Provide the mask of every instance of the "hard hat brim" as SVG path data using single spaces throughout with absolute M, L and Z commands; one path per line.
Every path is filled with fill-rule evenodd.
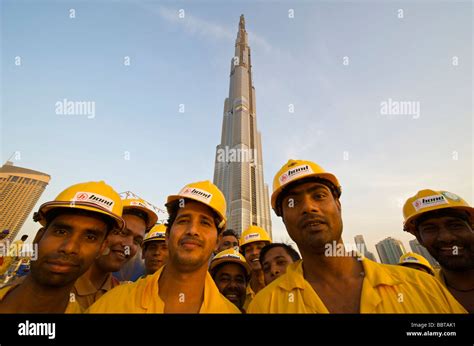
M 142 246 L 143 248 L 145 244 L 148 243 L 155 241 L 162 241 L 162 242 L 166 241 L 166 238 L 164 237 L 155 237 L 147 239 L 142 242 Z
M 215 269 L 215 268 L 221 264 L 230 263 L 235 263 L 241 265 L 244 269 L 246 271 L 247 275 L 251 275 L 251 271 L 250 267 L 246 262 L 242 262 L 242 261 L 236 258 L 228 257 L 222 257 L 224 258 L 219 258 L 212 261 L 209 267 L 209 272 L 210 272 Z
M 248 245 L 252 243 L 259 242 L 263 242 L 267 244 L 265 245 L 271 244 L 272 242 L 271 240 L 263 239 L 253 239 L 247 242 L 244 242 L 239 246 L 241 250 L 242 249 L 244 248 Z
M 127 209 L 134 209 L 139 210 L 144 213 L 148 216 L 148 221 L 146 226 L 147 228 L 147 230 L 152 228 L 157 222 L 158 220 L 158 216 L 151 210 L 145 207 L 139 206 L 132 206 L 128 205 L 123 207 L 123 211 L 125 211 Z
M 106 216 L 112 219 L 117 227 L 122 230 L 125 228 L 125 221 L 119 216 L 113 213 L 106 209 L 96 205 L 96 204 L 86 202 L 54 201 L 50 201 L 52 202 L 47 202 L 41 205 L 38 212 L 38 217 L 37 221 L 43 226 L 46 226 L 46 214 L 54 209 L 61 208 L 79 209 L 101 214 Z
M 175 195 L 170 195 L 169 197 L 168 195 L 166 206 L 168 210 L 169 207 L 172 203 L 181 199 L 187 199 L 195 201 L 200 203 L 208 207 L 217 213 L 221 220 L 220 224 L 218 228 L 221 229 L 225 229 L 226 225 L 226 218 L 219 210 L 212 206 L 206 203 L 205 203 L 201 200 L 189 196 Z
M 440 206 L 437 206 L 433 207 L 428 210 L 422 212 L 411 216 L 405 221 L 403 229 L 405 231 L 415 235 L 416 231 L 415 224 L 416 220 L 421 216 L 429 212 L 441 210 L 446 209 L 454 209 L 468 212 L 470 216 L 471 228 L 474 218 L 474 209 L 473 207 L 463 206 L 455 206 L 444 205 Z
M 430 267 L 425 264 L 419 262 L 413 261 L 406 261 L 408 262 L 399 263 L 399 265 L 404 266 L 406 266 L 410 264 L 416 264 L 422 266 L 428 270 L 433 276 L 434 274 L 434 270 Z

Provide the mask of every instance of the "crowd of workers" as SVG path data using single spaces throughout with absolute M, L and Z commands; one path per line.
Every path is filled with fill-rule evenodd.
M 140 199 L 121 199 L 118 193 L 103 181 L 82 183 L 68 187 L 52 201 L 42 204 L 33 217 L 41 226 L 33 242 L 37 247 L 37 255 L 26 274 L 0 288 L 0 313 L 474 313 L 474 238 L 473 223 L 474 209 L 460 197 L 447 191 L 421 190 L 405 202 L 403 230 L 412 233 L 441 265 L 437 271 L 420 255 L 410 253 L 400 257 L 400 265 L 389 265 L 373 262 L 359 253 L 346 252 L 342 255 L 327 255 L 327 244 L 342 245 L 341 186 L 336 176 L 311 161 L 289 160 L 275 175 L 271 200 L 272 209 L 282 220 L 290 237 L 297 245 L 299 252 L 287 244 L 273 243 L 266 231 L 253 224 L 239 236 L 231 229 L 226 229 L 226 201 L 221 191 L 209 181 L 187 184 L 175 195 L 168 196 L 166 206 L 169 217 L 166 224 L 157 224 L 157 215 Z M 140 247 L 146 273 L 134 282 L 120 282 L 112 274 L 118 271 L 139 252 Z

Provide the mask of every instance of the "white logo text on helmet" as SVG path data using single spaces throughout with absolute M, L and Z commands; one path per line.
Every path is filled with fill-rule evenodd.
M 439 205 L 448 204 L 448 202 L 444 196 L 442 195 L 433 195 L 431 196 L 423 197 L 416 200 L 412 203 L 416 211 L 426 208 Z
M 313 172 L 312 168 L 308 165 L 302 165 L 295 167 L 288 170 L 279 177 L 279 180 L 280 184 L 284 184 L 290 181 L 291 181 L 297 177 L 306 175 L 310 174 L 314 173 Z
M 110 211 L 112 211 L 115 202 L 111 199 L 102 195 L 96 193 L 82 192 L 77 192 L 73 198 L 72 201 L 82 202 L 86 202 L 95 204 Z
M 198 188 L 190 187 L 186 187 L 178 194 L 185 197 L 188 196 L 194 199 L 200 200 L 206 204 L 209 204 L 211 200 L 213 195 L 210 193 L 204 190 Z
M 417 258 L 409 256 L 410 257 L 405 257 L 407 258 L 403 259 L 403 263 L 419 263 L 419 260 Z
M 256 239 L 260 239 L 260 234 L 258 233 L 251 233 L 247 235 L 244 238 L 245 242 L 247 242 L 249 240 Z

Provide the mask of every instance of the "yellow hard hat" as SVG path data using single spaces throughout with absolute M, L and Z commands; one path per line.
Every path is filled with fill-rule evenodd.
M 123 208 L 120 196 L 114 189 L 103 181 L 97 182 L 89 182 L 76 184 L 67 188 L 63 191 L 52 201 L 42 204 L 37 212 L 33 216 L 34 220 L 39 222 L 42 226 L 46 226 L 46 214 L 50 211 L 57 208 L 67 208 L 80 209 L 100 213 L 112 218 L 118 228 L 123 230 L 125 223 L 121 216 Z
M 157 214 L 148 207 L 146 202 L 142 199 L 124 199 L 122 200 L 124 213 L 126 209 L 135 209 L 140 211 L 144 213 L 148 216 L 147 224 L 146 226 L 148 230 L 154 226 L 158 220 L 158 218 Z
M 241 248 L 250 243 L 255 242 L 262 241 L 270 243 L 272 242 L 267 232 L 262 228 L 258 226 L 252 225 L 243 232 L 242 231 L 241 237 L 239 242 Z
M 403 266 L 410 263 L 417 264 L 421 265 L 428 269 L 432 275 L 434 275 L 434 271 L 431 265 L 427 259 L 421 255 L 418 254 L 413 252 L 408 252 L 400 257 L 399 261 L 399 265 Z
M 415 221 L 423 214 L 431 211 L 450 208 L 452 209 L 463 210 L 467 212 L 470 216 L 471 223 L 473 222 L 474 216 L 474 208 L 470 207 L 468 203 L 456 194 L 450 192 L 425 189 L 420 191 L 414 196 L 409 198 L 405 203 L 403 207 L 404 225 L 404 230 L 413 234 L 415 234 L 416 227 L 415 226 Z
M 340 197 L 341 193 L 341 187 L 339 182 L 334 175 L 326 171 L 318 165 L 310 161 L 298 160 L 294 160 L 290 159 L 276 174 L 273 181 L 273 192 L 271 198 L 271 205 L 277 216 L 281 216 L 281 212 L 276 205 L 278 197 L 285 187 L 294 182 L 303 179 L 311 177 L 324 179 L 332 183 L 336 190 L 337 197 Z
M 218 187 L 209 181 L 202 181 L 189 184 L 182 188 L 180 192 L 176 195 L 172 195 L 168 196 L 166 206 L 170 213 L 170 207 L 172 202 L 185 198 L 197 201 L 208 206 L 218 214 L 220 221 L 218 228 L 221 230 L 225 228 L 226 222 L 226 202 L 223 194 Z
M 144 239 L 142 243 L 142 247 L 143 247 L 145 243 L 153 241 L 165 241 L 166 231 L 166 225 L 162 224 L 157 224 L 146 234 Z
M 241 265 L 244 269 L 247 275 L 251 275 L 251 270 L 245 259 L 239 252 L 238 247 L 230 248 L 222 251 L 217 254 L 212 260 L 209 267 L 210 272 L 219 265 L 223 263 L 236 263 Z

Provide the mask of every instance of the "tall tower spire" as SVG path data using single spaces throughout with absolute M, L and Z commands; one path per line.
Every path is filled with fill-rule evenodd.
M 245 31 L 245 19 L 243 14 L 240 16 L 239 29 L 239 30 L 243 31 L 241 30 Z
M 271 235 L 271 224 L 268 186 L 264 185 L 263 172 L 263 164 L 261 142 L 261 134 L 257 131 L 256 116 L 255 91 L 252 80 L 250 47 L 248 45 L 248 37 L 246 32 L 244 15 L 241 15 L 235 46 L 234 56 L 231 60 L 229 97 L 225 99 L 221 143 L 217 146 L 214 175 L 214 182 L 223 192 L 227 201 L 227 207 L 228 227 L 240 233 L 251 225 L 256 225 L 262 227 Z

